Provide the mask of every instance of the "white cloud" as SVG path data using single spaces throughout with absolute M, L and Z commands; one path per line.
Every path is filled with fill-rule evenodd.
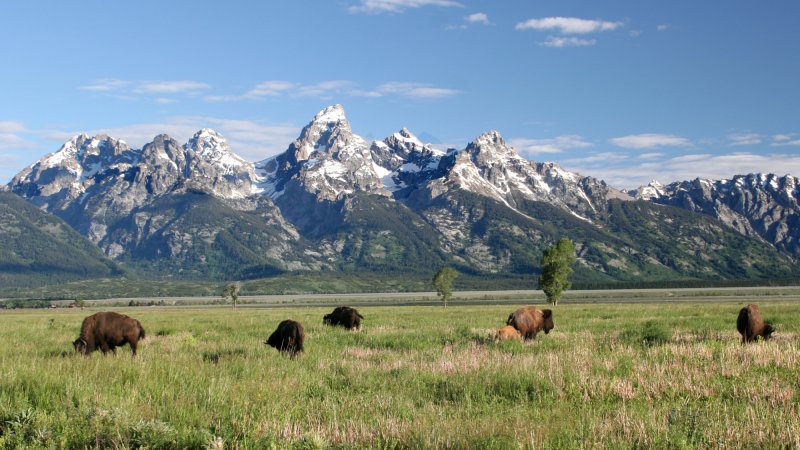
M 454 96 L 460 93 L 458 90 L 431 86 L 418 83 L 408 82 L 390 82 L 380 85 L 377 89 L 377 93 L 382 94 L 395 94 L 420 99 L 437 99 Z
M 373 89 L 364 89 L 358 86 L 355 82 L 347 80 L 329 80 L 310 84 L 305 84 L 283 81 L 267 81 L 260 83 L 253 89 L 242 95 L 218 96 L 205 96 L 205 100 L 210 102 L 252 100 L 267 97 L 287 96 L 292 97 L 311 97 L 328 98 L 334 96 L 372 97 L 381 97 L 389 95 L 398 95 L 416 99 L 440 99 L 456 95 L 461 92 L 455 89 L 433 86 L 427 84 L 411 82 L 391 82 L 382 84 Z
M 451 0 L 360 0 L 359 4 L 350 6 L 347 10 L 351 13 L 371 13 L 375 14 L 380 13 L 402 13 L 408 9 L 429 6 L 452 7 L 463 7 L 461 3 Z
M 279 96 L 296 87 L 296 83 L 285 81 L 265 81 L 260 83 L 259 83 L 251 90 L 244 94 L 244 97 L 254 98 L 266 96 Z
M 796 139 L 796 134 L 793 133 L 789 134 L 777 134 L 772 136 L 772 146 L 800 146 L 800 139 Z
M 28 131 L 25 126 L 21 122 L 11 121 L 0 121 L 0 133 L 6 134 L 7 133 L 23 133 Z
M 639 155 L 638 156 L 639 159 L 644 160 L 652 160 L 662 158 L 666 155 L 664 153 L 656 152 L 650 152 L 648 153 L 643 153 Z
M 0 121 L 0 150 L 15 150 L 32 148 L 36 145 L 24 137 L 20 134 L 29 134 L 32 132 L 27 129 L 23 123 L 15 121 Z
M 592 46 L 596 44 L 596 39 L 585 39 L 574 37 L 557 37 L 551 36 L 545 41 L 540 43 L 539 45 L 543 46 L 556 48 L 571 47 L 588 46 Z
M 210 85 L 204 82 L 188 80 L 166 81 L 142 81 L 111 79 L 97 80 L 85 86 L 79 86 L 80 90 L 95 92 L 111 97 L 126 100 L 134 100 L 142 96 L 164 94 L 172 94 L 195 95 L 200 91 L 210 89 Z M 157 103 L 162 104 L 178 102 L 177 100 L 168 98 L 162 96 L 152 99 Z
M 560 153 L 567 149 L 591 147 L 593 144 L 576 135 L 562 135 L 554 138 L 546 139 L 538 139 L 516 138 L 509 140 L 509 144 L 522 153 L 528 155 L 545 154 Z
M 88 85 L 79 87 L 82 90 L 103 92 L 116 91 L 121 90 L 131 84 L 130 81 L 115 79 L 104 79 L 102 80 L 98 80 L 93 82 Z
M 792 140 L 793 136 L 793 134 L 776 134 L 772 136 L 773 141 L 776 142 L 783 142 Z
M 733 146 L 756 145 L 762 143 L 762 138 L 759 134 L 750 132 L 744 133 L 732 133 L 727 136 L 729 145 Z
M 488 25 L 490 24 L 490 22 L 487 14 L 483 13 L 475 13 L 466 17 L 465 20 L 470 23 L 474 23 Z
M 516 25 L 516 30 L 526 30 L 531 29 L 543 31 L 548 31 L 555 30 L 563 34 L 583 34 L 615 30 L 623 26 L 622 22 L 615 22 L 600 20 L 590 20 L 572 17 L 549 17 L 538 19 L 530 19 L 524 22 L 521 22 Z
M 609 142 L 617 146 L 625 148 L 641 149 L 663 147 L 691 147 L 692 143 L 686 138 L 674 135 L 656 134 L 639 134 L 637 135 L 631 135 L 610 139 Z
M 193 92 L 195 91 L 209 89 L 211 86 L 206 83 L 188 80 L 182 80 L 178 81 L 151 81 L 141 82 L 132 91 L 136 93 L 170 93 Z
M 21 137 L 15 134 L 11 133 L 0 133 L 0 149 L 6 150 L 11 149 L 15 149 L 27 147 L 31 144 Z
M 671 24 L 660 24 L 655 28 L 658 29 L 656 30 L 661 32 L 669 30 L 671 28 Z

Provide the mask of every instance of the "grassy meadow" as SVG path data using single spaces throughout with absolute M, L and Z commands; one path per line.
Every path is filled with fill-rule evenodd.
M 135 360 L 126 345 L 115 356 L 96 353 L 86 358 L 73 355 L 71 343 L 77 336 L 82 318 L 97 310 L 1 311 L 0 315 L 0 448 L 422 448 L 485 449 L 546 448 L 800 448 L 800 302 L 785 301 L 760 303 L 763 316 L 775 322 L 778 330 L 773 340 L 742 347 L 734 323 L 742 302 L 567 304 L 554 307 L 555 330 L 529 343 L 493 343 L 490 337 L 515 306 L 359 306 L 365 320 L 361 333 L 322 326 L 322 317 L 330 307 L 224 308 L 122 308 L 118 310 L 140 320 L 148 333 Z M 306 352 L 293 360 L 262 343 L 285 317 L 299 320 L 306 327 Z

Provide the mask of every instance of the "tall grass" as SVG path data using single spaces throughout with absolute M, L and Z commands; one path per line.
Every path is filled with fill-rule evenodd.
M 70 346 L 87 311 L 3 312 L 0 321 L 0 448 L 553 448 L 704 447 L 769 448 L 800 445 L 800 403 L 798 330 L 800 303 L 771 303 L 761 306 L 764 315 L 774 319 L 779 330 L 772 341 L 742 347 L 734 326 L 740 303 L 671 304 L 559 305 L 555 312 L 556 329 L 528 343 L 492 343 L 491 336 L 514 307 L 502 306 L 436 307 L 360 307 L 366 318 L 361 333 L 322 326 L 323 308 L 229 309 L 127 309 L 144 324 L 148 335 L 134 360 L 126 346 L 115 356 L 74 357 Z M 297 319 L 306 326 L 306 354 L 290 360 L 262 343 L 280 320 Z M 655 345 L 644 345 L 629 336 L 631 331 L 653 333 L 651 322 L 672 333 Z

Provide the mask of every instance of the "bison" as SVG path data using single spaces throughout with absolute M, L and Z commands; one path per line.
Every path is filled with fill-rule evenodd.
M 73 343 L 76 352 L 85 355 L 99 349 L 104 353 L 111 351 L 116 354 L 116 347 L 129 344 L 132 351 L 132 356 L 136 356 L 138 340 L 145 338 L 145 331 L 140 322 L 128 316 L 114 312 L 99 312 L 85 318 L 82 323 L 80 335 Z
M 323 324 L 334 326 L 341 326 L 349 330 L 360 329 L 361 321 L 364 317 L 354 308 L 347 306 L 339 306 L 334 309 L 332 313 L 325 315 L 323 319 Z
M 507 324 L 513 327 L 523 336 L 525 340 L 530 340 L 535 338 L 539 331 L 543 330 L 547 335 L 554 327 L 552 315 L 552 310 L 548 309 L 539 310 L 535 307 L 527 306 L 518 309 L 510 315 L 507 320 Z
M 512 325 L 507 325 L 497 330 L 494 337 L 495 341 L 512 340 L 522 340 L 522 336 Z
M 293 356 L 304 351 L 303 345 L 305 336 L 303 327 L 299 322 L 291 320 L 284 320 L 279 324 L 277 328 L 264 343 L 280 351 Z
M 737 320 L 737 327 L 738 331 L 742 336 L 742 344 L 755 341 L 757 336 L 761 336 L 765 340 L 769 340 L 775 329 L 769 324 L 765 324 L 763 320 L 758 306 L 754 304 L 749 304 L 740 310 Z

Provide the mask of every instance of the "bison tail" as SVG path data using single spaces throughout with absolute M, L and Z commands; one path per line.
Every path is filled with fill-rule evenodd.
M 364 319 L 364 316 L 360 313 L 357 312 L 356 314 L 360 319 Z
M 139 339 L 143 339 L 147 336 L 146 335 L 144 328 L 140 326 Z

